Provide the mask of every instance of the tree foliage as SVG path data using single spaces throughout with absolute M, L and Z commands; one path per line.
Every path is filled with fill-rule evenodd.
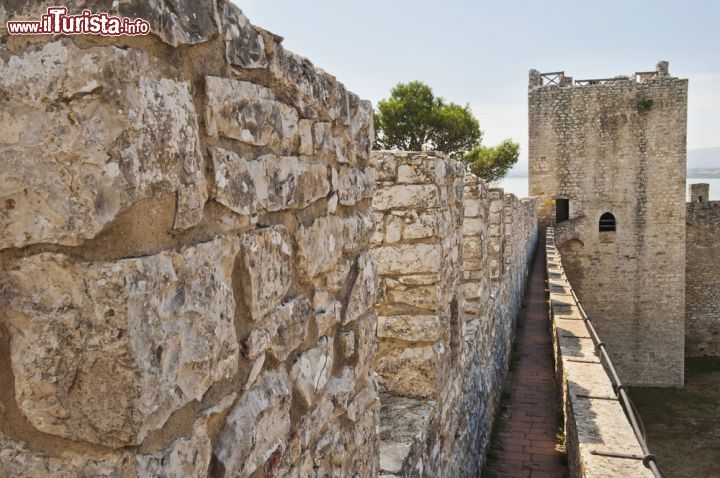
M 446 103 L 443 98 L 435 97 L 430 87 L 420 82 L 416 81 L 405 84 L 398 84 L 392 89 L 390 98 L 379 101 L 375 117 L 375 126 L 377 133 L 376 148 L 383 149 L 396 148 L 409 151 L 428 150 L 437 150 L 442 151 L 455 158 L 461 158 L 463 154 L 479 144 L 482 136 L 477 119 L 472 114 L 468 105 L 464 107 L 454 103 Z
M 493 147 L 478 146 L 466 153 L 463 159 L 468 166 L 470 171 L 487 182 L 496 182 L 503 178 L 512 167 L 518 161 L 519 153 L 519 145 L 508 139 Z
M 435 96 L 430 86 L 418 81 L 397 84 L 391 91 L 390 97 L 379 101 L 375 113 L 376 149 L 390 149 L 397 148 L 405 151 L 434 150 L 443 151 L 451 157 L 463 161 L 469 170 L 487 182 L 495 182 L 503 178 L 517 161 L 519 154 L 519 145 L 507 139 L 495 147 L 488 147 L 481 145 L 482 133 L 477 120 L 473 115 L 468 105 L 464 107 Z

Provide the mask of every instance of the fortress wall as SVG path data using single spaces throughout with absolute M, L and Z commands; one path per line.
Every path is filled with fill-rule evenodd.
M 73 2 L 72 7 L 142 17 L 152 24 L 151 37 L 0 37 L 0 285 L 0 476 L 298 476 L 374 476 L 378 470 L 378 390 L 371 368 L 375 347 L 377 279 L 367 245 L 372 232 L 371 203 L 375 175 L 368 163 L 373 136 L 371 106 L 305 59 L 284 49 L 279 37 L 251 25 L 235 5 L 223 0 L 196 2 Z M 0 7 L 0 20 L 39 18 L 47 2 L 16 1 Z
M 639 78 L 621 77 L 580 86 L 564 79 L 560 86 L 539 84 L 540 74 L 532 70 L 529 94 L 529 142 L 530 194 L 539 198 L 541 206 L 539 216 L 544 224 L 554 224 L 556 199 L 569 199 L 569 219 L 556 224 L 557 241 L 568 275 L 608 347 L 624 382 L 635 385 L 678 386 L 683 385 L 685 293 L 685 171 L 686 165 L 687 81 L 669 76 L 666 63 L 661 61 L 656 72 L 639 74 Z M 599 232 L 599 218 L 606 212 L 614 214 L 616 231 Z
M 489 190 L 475 177 L 465 173 L 461 164 L 438 153 L 381 151 L 371 153 L 372 163 L 377 170 L 376 192 L 373 200 L 375 231 L 372 239 L 373 255 L 380 279 L 380 294 L 376 308 L 378 315 L 378 351 L 375 363 L 381 390 L 380 465 L 382 472 L 404 476 L 471 476 L 481 469 L 492 423 L 505 374 L 530 255 L 533 251 L 537 232 L 536 208 L 534 200 L 521 201 L 498 190 Z
M 685 324 L 686 354 L 690 356 L 711 355 L 720 355 L 720 282 L 717 275 L 720 270 L 720 201 L 707 201 L 707 193 L 703 202 L 687 202 L 686 282 L 686 320 Z
M 546 258 L 551 319 L 557 378 L 562 388 L 566 446 L 570 476 L 585 478 L 624 477 L 652 477 L 653 473 L 638 460 L 619 457 L 607 456 L 608 452 L 644 456 L 642 449 L 619 401 L 607 372 L 598 357 L 594 343 L 579 306 L 572 294 L 573 284 L 565 274 L 564 261 L 557 247 L 553 229 L 549 227 L 546 238 Z M 591 317 L 594 326 L 597 319 Z

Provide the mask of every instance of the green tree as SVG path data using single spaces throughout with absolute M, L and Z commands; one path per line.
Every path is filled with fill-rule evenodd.
M 498 181 L 503 178 L 512 167 L 518 161 L 519 153 L 519 145 L 508 139 L 493 147 L 479 146 L 475 147 L 464 155 L 463 160 L 468 166 L 470 171 L 482 179 L 489 183 Z
M 396 148 L 409 151 L 418 150 L 438 150 L 459 159 L 474 147 L 479 147 L 482 134 L 477 120 L 472 114 L 468 105 L 464 107 L 454 103 L 446 103 L 443 98 L 435 97 L 430 87 L 418 81 L 398 85 L 391 90 L 390 98 L 379 101 L 375 117 L 375 126 L 377 133 L 376 148 L 383 149 Z

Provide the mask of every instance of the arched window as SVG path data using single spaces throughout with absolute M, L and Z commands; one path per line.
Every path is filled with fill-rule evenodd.
M 599 232 L 611 232 L 616 231 L 616 221 L 614 216 L 611 212 L 607 212 L 602 214 L 599 221 Z

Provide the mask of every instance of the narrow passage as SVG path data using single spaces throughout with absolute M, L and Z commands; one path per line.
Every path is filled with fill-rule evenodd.
M 540 240 L 531 266 L 529 283 L 524 297 L 524 307 L 519 318 L 516 342 L 513 353 L 511 371 L 505 389 L 497 429 L 490 447 L 488 463 L 482 476 L 489 478 L 564 478 L 567 473 L 565 456 L 558 438 L 562 421 L 559 392 L 554 376 L 551 339 L 546 289 L 545 245 L 544 234 L 540 234 Z

